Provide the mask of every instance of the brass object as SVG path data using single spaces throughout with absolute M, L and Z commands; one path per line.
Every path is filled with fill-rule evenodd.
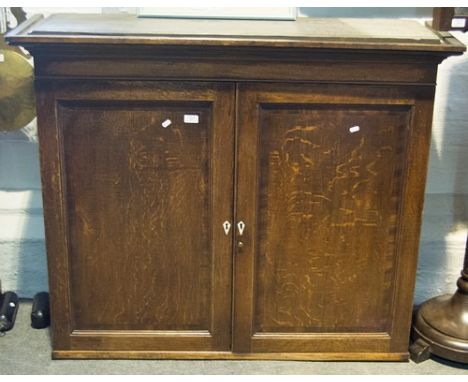
M 33 67 L 25 54 L 18 48 L 8 46 L 0 34 L 0 131 L 9 131 L 23 128 L 32 121 L 35 116 L 35 104 L 33 84 Z
M 415 317 L 412 329 L 412 336 L 415 341 L 410 348 L 411 358 L 418 363 L 427 359 L 433 354 L 457 362 L 468 363 L 468 238 L 465 252 L 464 267 L 457 283 L 458 289 L 454 295 L 444 295 L 433 298 L 422 304 Z

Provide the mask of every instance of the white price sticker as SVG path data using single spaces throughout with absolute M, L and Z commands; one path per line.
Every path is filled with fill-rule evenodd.
M 172 123 L 173 122 L 169 119 L 167 119 L 163 121 L 161 125 L 162 125 L 163 128 L 165 128 L 169 127 Z
M 184 117 L 184 123 L 198 124 L 199 122 L 199 115 L 193 114 L 185 114 Z

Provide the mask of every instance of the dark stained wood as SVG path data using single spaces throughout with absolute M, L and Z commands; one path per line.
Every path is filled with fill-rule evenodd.
M 261 105 L 259 115 L 259 155 L 260 177 L 258 208 L 258 247 L 256 269 L 256 311 L 254 317 L 254 333 L 283 332 L 387 332 L 390 318 L 389 312 L 393 282 L 394 244 L 405 147 L 410 113 L 410 107 L 366 106 L 345 104 L 321 104 Z M 298 102 L 292 99 L 286 97 L 285 102 Z M 349 132 L 354 127 L 361 129 L 356 132 Z M 351 296 L 349 290 L 360 291 Z
M 351 82 L 396 84 L 401 83 L 434 85 L 436 80 L 436 65 L 443 57 L 438 55 L 416 54 L 411 57 L 398 55 L 393 52 L 383 52 L 377 56 L 361 52 L 355 53 L 297 51 L 289 49 L 280 52 L 276 49 L 254 49 L 250 48 L 222 50 L 208 47 L 198 48 L 182 48 L 139 50 L 132 49 L 122 56 L 114 48 L 99 47 L 100 52 L 92 55 L 79 54 L 78 46 L 70 52 L 64 49 L 50 51 L 45 55 L 39 54 L 35 62 L 35 71 L 38 78 L 114 78 L 149 79 L 197 80 L 258 81 L 319 82 Z M 119 60 L 119 65 L 108 65 L 109 60 Z M 360 65 L 349 65 L 356 60 Z
M 450 36 L 438 34 L 413 21 L 391 20 L 300 19 L 296 22 L 282 21 L 184 20 L 148 19 L 125 15 L 55 15 L 45 20 L 38 19 L 34 22 L 11 31 L 6 38 L 10 43 L 23 45 L 34 54 L 36 75 L 42 78 L 101 78 L 193 80 L 331 82 L 434 84 L 436 79 L 436 65 L 449 55 L 462 53 L 465 47 Z M 109 61 L 117 61 L 120 65 L 108 65 Z
M 169 105 L 159 102 L 145 104 L 129 101 L 124 104 L 113 100 L 101 102 L 58 101 L 58 124 L 62 130 L 67 194 L 68 223 L 70 235 L 70 250 L 72 295 L 75 329 L 164 330 L 208 330 L 210 325 L 211 275 L 212 265 L 209 230 L 212 223 L 208 215 L 210 202 L 209 155 L 210 107 L 194 103 Z M 184 124 L 183 119 L 187 111 L 200 116 L 200 123 L 197 127 Z M 169 117 L 173 125 L 164 129 L 160 124 Z
M 237 214 L 250 227 L 242 239 L 244 246 L 236 258 L 235 289 L 235 334 L 234 350 L 243 351 L 297 351 L 301 350 L 320 351 L 321 333 L 337 333 L 336 340 L 324 344 L 323 352 L 355 332 L 363 333 L 361 346 L 376 346 L 382 351 L 391 347 L 401 349 L 399 333 L 408 331 L 408 325 L 396 331 L 393 326 L 411 311 L 411 302 L 399 293 L 395 295 L 396 282 L 406 271 L 399 263 L 399 246 L 406 243 L 399 224 L 403 203 L 412 204 L 414 196 L 401 197 L 409 180 L 405 175 L 406 171 L 415 172 L 413 190 L 424 183 L 425 165 L 413 162 L 409 170 L 406 156 L 414 154 L 416 144 L 424 158 L 420 134 L 427 134 L 427 122 L 414 118 L 415 106 L 424 102 L 430 91 L 360 86 L 283 86 L 242 85 L 239 92 L 240 103 Z M 364 345 L 370 333 L 389 333 L 390 337 L 378 344 L 378 339 Z M 421 211 L 411 215 L 412 222 L 407 227 L 418 226 Z M 404 260 L 408 267 L 418 251 L 412 247 L 413 256 Z M 415 280 L 405 280 L 404 284 L 406 288 L 411 288 Z M 349 127 L 360 126 L 359 132 L 350 133 Z M 417 245 L 414 231 L 411 244 Z M 295 336 L 282 340 L 287 333 Z
M 73 331 L 70 313 L 69 265 L 68 263 L 67 234 L 65 223 L 66 213 L 63 202 L 64 194 L 64 188 L 61 176 L 61 148 L 55 118 L 55 98 L 53 84 L 36 82 L 36 102 L 40 158 L 44 221 L 47 256 L 50 308 L 51 313 L 52 339 L 52 349 L 71 349 L 70 338 L 69 334 Z
M 228 84 L 183 84 L 120 82 L 106 83 L 56 82 L 51 94 L 47 83 L 38 82 L 39 99 L 47 95 L 49 117 L 58 116 L 48 126 L 56 126 L 57 141 L 41 151 L 58 151 L 48 164 L 55 163 L 51 176 L 62 181 L 60 200 L 46 201 L 46 207 L 63 211 L 62 224 L 67 242 L 59 252 L 49 247 L 49 264 L 56 267 L 62 258 L 68 269 L 58 273 L 51 269 L 51 278 L 57 277 L 68 292 L 53 296 L 52 303 L 67 322 L 68 330 L 58 336 L 67 343 L 79 343 L 70 333 L 83 330 L 92 332 L 88 342 L 96 346 L 109 347 L 113 344 L 103 331 L 116 331 L 125 337 L 127 343 L 144 331 L 144 337 L 150 339 L 152 350 L 228 350 L 230 346 L 230 325 L 231 241 L 222 228 L 223 221 L 231 218 L 232 193 L 233 139 L 233 87 Z M 184 114 L 197 114 L 201 120 L 199 124 L 184 124 Z M 47 230 L 55 230 L 55 219 L 46 220 Z M 173 124 L 166 129 L 160 124 L 169 118 Z
M 408 353 L 365 353 L 353 352 L 345 353 L 341 352 L 335 353 L 331 352 L 321 353 L 317 352 L 309 353 L 245 353 L 219 352 L 167 352 L 145 351 L 87 351 L 72 350 L 68 351 L 53 351 L 52 356 L 53 359 L 156 359 L 221 360 L 284 360 L 319 361 L 328 361 L 332 360 L 339 361 L 408 361 Z
M 19 26 L 7 36 L 11 44 L 24 44 L 34 55 L 46 235 L 51 303 L 54 358 L 269 359 L 406 360 L 430 135 L 433 98 L 438 63 L 451 54 L 461 54 L 465 47 L 447 34 L 441 35 L 413 23 L 386 21 L 380 32 L 373 21 L 359 28 L 355 21 L 330 20 L 313 25 L 302 19 L 298 24 L 235 22 L 185 23 L 104 16 L 56 16 Z M 184 114 L 198 115 L 199 124 L 184 124 Z M 226 235 L 222 225 L 226 220 L 233 226 Z M 242 236 L 236 226 L 240 220 L 246 224 Z M 168 118 L 172 124 L 165 129 L 161 124 Z
M 450 31 L 451 27 L 452 20 L 455 12 L 453 7 L 434 7 L 433 10 L 432 29 L 439 31 Z
M 394 342 L 391 349 L 395 351 L 408 348 L 408 333 L 410 329 L 414 289 L 417 265 L 417 256 L 419 249 L 419 240 L 422 221 L 422 214 L 431 138 L 431 126 L 433 110 L 434 88 L 414 88 L 414 104 L 411 123 L 413 127 L 410 131 L 406 156 L 407 165 L 403 176 L 405 180 L 401 196 L 401 206 L 399 216 L 398 234 L 400 239 L 396 248 L 397 252 L 395 282 L 395 301 L 399 302 L 393 304 L 393 313 L 392 330 Z

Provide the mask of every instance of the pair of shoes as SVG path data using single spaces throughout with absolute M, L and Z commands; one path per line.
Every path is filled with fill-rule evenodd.
M 11 330 L 14 326 L 19 304 L 19 298 L 15 292 L 8 291 L 2 294 L 0 292 L 0 336 L 5 335 L 5 332 Z M 48 327 L 50 323 L 49 296 L 47 292 L 39 292 L 34 297 L 31 315 L 31 326 L 36 329 L 40 329 Z

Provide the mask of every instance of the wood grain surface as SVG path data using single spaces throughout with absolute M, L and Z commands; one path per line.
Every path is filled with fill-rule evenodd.
M 225 350 L 230 348 L 230 292 L 231 272 L 230 237 L 224 234 L 222 223 L 231 216 L 233 154 L 227 155 L 233 147 L 226 144 L 233 135 L 232 120 L 233 93 L 230 85 L 199 84 L 111 83 L 57 83 L 55 92 L 56 123 L 58 140 L 58 165 L 53 176 L 61 178 L 64 227 L 68 247 L 64 254 L 49 250 L 51 259 L 66 256 L 69 269 L 66 274 L 70 299 L 68 324 L 76 337 L 83 338 L 83 332 L 93 332 L 92 340 L 98 336 L 106 337 L 106 331 L 119 331 L 130 336 L 143 332 L 161 338 L 162 344 L 172 340 L 171 349 L 177 349 L 178 343 L 190 346 L 184 336 L 195 342 L 195 350 Z M 185 115 L 197 116 L 199 123 L 184 123 Z M 56 306 L 66 303 L 63 294 L 52 300 Z M 165 349 L 163 345 L 153 338 L 154 349 Z M 168 119 L 172 123 L 166 128 L 161 124 Z M 214 122 L 223 127 L 213 129 Z M 62 278 L 63 274 L 50 277 Z
M 221 352 L 165 352 L 143 351 L 84 351 L 72 350 L 70 351 L 55 351 L 51 354 L 53 359 L 150 359 L 199 360 L 262 360 L 297 361 L 363 361 L 384 362 L 407 361 L 409 357 L 408 353 L 378 353 L 374 352 L 368 353 L 350 352 L 330 353 L 332 352 L 322 353 L 315 352 L 301 353 L 243 353 Z
M 234 350 L 238 352 L 328 351 L 357 349 L 385 352 L 390 348 L 405 349 L 399 333 L 410 329 L 394 326 L 411 311 L 411 306 L 396 289 L 402 287 L 413 289 L 414 279 L 402 279 L 402 273 L 415 269 L 411 259 L 417 254 L 401 253 L 401 246 L 408 238 L 402 231 L 401 219 L 418 223 L 421 215 L 404 212 L 403 204 L 412 205 L 416 196 L 405 195 L 407 188 L 408 156 L 419 150 L 426 152 L 419 141 L 410 141 L 410 135 L 416 136 L 427 130 L 427 122 L 415 117 L 415 111 L 422 107 L 431 93 L 423 88 L 311 85 L 242 84 L 239 88 L 238 157 L 236 213 L 247 225 L 246 233 L 235 240 L 242 241 L 242 248 L 237 248 L 234 294 Z M 424 181 L 425 167 L 419 164 L 419 174 L 411 180 L 419 183 Z M 412 163 L 411 171 L 418 172 Z
M 329 105 L 297 105 L 275 105 L 262 107 L 259 116 L 259 146 L 260 176 L 258 210 L 258 246 L 256 276 L 256 295 L 255 332 L 384 332 L 388 330 L 393 280 L 396 225 L 407 132 L 410 114 L 408 107 Z M 349 132 L 353 127 L 359 131 Z
M 113 46 L 72 47 L 65 45 L 49 47 L 35 58 L 35 72 L 37 78 L 57 79 L 70 78 L 80 79 L 93 78 L 151 80 L 168 79 L 175 81 L 192 80 L 288 82 L 365 83 L 409 84 L 421 84 L 433 86 L 436 80 L 436 65 L 445 57 L 438 54 L 428 56 L 421 54 L 402 55 L 401 52 L 381 52 L 377 55 L 359 51 L 328 51 L 322 52 L 310 50 L 282 49 L 269 49 L 252 47 L 221 49 L 214 47 L 121 47 L 118 52 Z
M 111 101 L 104 103 L 58 103 L 58 123 L 62 130 L 64 143 L 68 220 L 69 229 L 74 322 L 77 329 L 208 330 L 210 325 L 211 281 L 211 245 L 210 228 L 213 223 L 209 214 L 210 193 L 209 164 L 209 137 L 211 114 L 208 106 L 155 103 L 145 104 L 128 102 L 120 104 Z M 200 123 L 195 126 L 184 124 L 184 113 L 192 113 L 200 117 Z M 169 118 L 173 124 L 165 129 L 161 124 Z

